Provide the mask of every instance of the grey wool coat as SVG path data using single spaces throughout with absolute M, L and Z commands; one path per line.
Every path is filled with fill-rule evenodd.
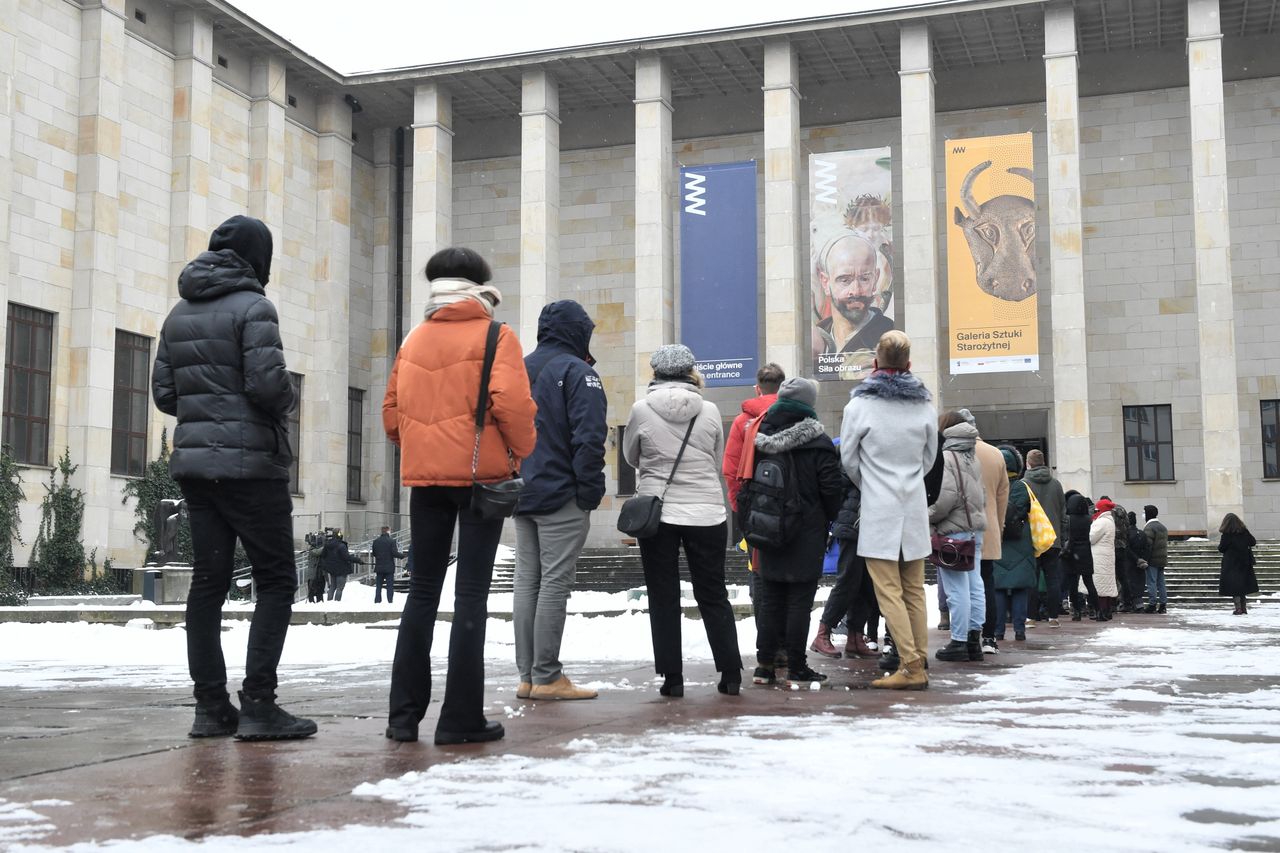
M 841 432 L 841 461 L 848 478 L 862 491 L 857 554 L 865 558 L 919 560 L 931 553 L 929 522 L 924 480 L 937 455 L 937 417 L 928 389 L 909 372 L 877 370 L 853 390 L 844 411 Z
M 699 389 L 688 383 L 677 381 L 656 381 L 650 385 L 645 397 L 634 404 L 624 432 L 623 447 L 624 457 L 638 472 L 636 495 L 661 495 L 691 419 L 698 419 L 679 465 L 665 493 L 664 504 L 719 504 L 724 502 L 720 473 L 724 444 L 720 415 L 715 404 L 704 400 Z

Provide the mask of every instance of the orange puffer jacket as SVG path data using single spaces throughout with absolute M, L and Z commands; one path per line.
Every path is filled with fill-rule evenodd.
M 475 411 L 490 317 L 478 303 L 468 300 L 443 307 L 409 333 L 397 356 L 383 402 L 383 424 L 389 439 L 401 448 L 401 481 L 404 486 L 468 486 L 472 483 L 471 465 L 475 441 Z M 486 414 L 476 479 L 486 483 L 509 478 L 508 449 L 516 466 L 532 452 L 536 440 L 534 404 L 519 340 L 509 327 L 501 327 L 490 383 L 490 401 Z

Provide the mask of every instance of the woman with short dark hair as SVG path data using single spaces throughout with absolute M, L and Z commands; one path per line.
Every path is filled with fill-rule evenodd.
M 1256 541 L 1241 519 L 1233 513 L 1227 513 L 1218 529 L 1221 534 L 1218 550 L 1223 554 L 1220 573 L 1219 594 L 1232 598 L 1235 608 L 1232 615 L 1247 615 L 1247 595 L 1257 593 L 1259 589 L 1254 566 L 1255 562 L 1253 551 Z

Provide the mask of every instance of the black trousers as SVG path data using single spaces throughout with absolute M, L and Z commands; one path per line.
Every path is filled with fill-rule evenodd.
M 835 628 L 843 619 L 848 618 L 848 627 L 851 634 L 861 633 L 865 624 L 855 624 L 858 614 L 854 605 L 861 601 L 864 586 L 871 587 L 871 583 L 867 582 L 867 572 L 865 560 L 856 554 L 856 542 L 851 540 L 841 540 L 837 568 L 837 578 L 824 607 L 821 620 L 828 628 Z
M 663 522 L 654 536 L 640 539 L 639 544 L 649 603 L 649 612 L 656 673 L 669 676 L 683 674 L 678 557 L 682 546 L 686 556 L 694 595 L 712 651 L 717 671 L 736 675 L 742 668 L 734 615 L 728 599 L 725 583 L 725 542 L 727 531 L 725 523 L 705 527 L 667 524 Z M 756 587 L 757 607 L 763 584 L 757 576 Z
M 980 563 L 980 572 L 984 587 L 986 607 L 986 616 L 982 630 L 982 637 L 987 638 L 995 638 L 998 628 L 1002 633 L 1004 625 L 996 626 L 996 591 L 994 587 L 994 560 L 982 559 Z
M 197 702 L 213 703 L 228 697 L 225 661 L 221 646 L 221 609 L 232 584 L 235 543 L 239 538 L 252 565 L 252 576 L 257 599 L 249 633 L 243 690 L 249 697 L 274 700 L 277 683 L 277 668 L 287 634 L 297 582 L 292 527 L 292 503 L 287 480 L 206 480 L 184 479 L 179 482 L 189 514 L 194 556 L 192 579 L 186 610 L 186 633 L 189 669 Z
M 455 525 L 458 529 L 458 556 L 455 575 L 455 595 L 445 689 L 437 730 L 453 733 L 481 731 L 487 722 L 483 713 L 484 683 L 484 649 L 488 595 L 504 519 L 484 520 L 469 509 L 471 489 L 467 487 L 412 487 L 410 498 L 410 529 L 414 559 L 408 596 L 400 622 L 391 677 L 389 726 L 416 730 L 429 707 L 431 692 L 431 648 L 443 583 L 446 575 Z
M 759 592 L 758 600 L 760 613 L 757 659 L 761 666 L 772 669 L 779 649 L 787 651 L 788 668 L 797 669 L 806 664 L 806 640 L 818 581 L 798 583 L 775 581 L 761 578 L 758 586 Z
M 1040 595 L 1040 607 L 1038 612 L 1043 612 L 1048 619 L 1057 619 L 1061 614 L 1061 569 L 1060 550 L 1056 548 L 1051 548 L 1037 558 L 1037 563 L 1045 578 L 1046 592 Z
M 1084 612 L 1086 602 L 1091 607 L 1097 607 L 1097 593 L 1094 584 L 1091 563 L 1084 563 L 1088 571 L 1082 571 L 1082 561 L 1074 557 L 1068 552 L 1064 552 L 1062 557 L 1063 577 L 1064 588 L 1069 590 L 1069 595 L 1073 610 Z M 1079 584 L 1082 579 L 1087 591 L 1087 599 L 1078 590 Z
M 380 603 L 382 591 L 385 586 L 387 602 L 393 602 L 394 586 L 394 575 L 389 572 L 387 573 L 375 573 L 375 603 Z

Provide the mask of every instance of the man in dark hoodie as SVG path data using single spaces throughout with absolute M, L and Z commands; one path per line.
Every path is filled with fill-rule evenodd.
M 289 444 L 287 419 L 297 402 L 284 358 L 276 310 L 264 294 L 272 258 L 272 236 L 263 221 L 236 215 L 214 230 L 207 250 L 188 264 L 178 278 L 179 300 L 167 317 L 160 334 L 152 381 L 153 398 L 159 410 L 177 417 L 170 471 L 186 498 L 194 551 L 193 576 L 186 609 L 187 651 L 197 707 L 191 737 L 233 735 L 244 740 L 299 738 L 316 733 L 316 723 L 290 715 L 276 705 L 277 667 L 287 632 L 296 585 L 289 479 L 293 454 Z M 250 559 L 257 601 L 251 625 L 239 711 L 230 701 L 220 640 L 222 606 L 232 579 L 234 546 L 238 537 Z
M 1061 611 L 1061 566 L 1060 561 L 1065 524 L 1065 496 L 1060 482 L 1053 477 L 1042 451 L 1034 449 L 1029 451 L 1026 458 L 1027 468 L 1024 480 L 1037 499 L 1053 527 L 1055 538 L 1053 545 L 1036 559 L 1046 585 L 1046 592 L 1041 596 L 1041 607 L 1050 628 L 1058 628 Z
M 1146 520 L 1142 532 L 1147 542 L 1145 578 L 1146 596 L 1145 613 L 1167 613 L 1167 591 L 1165 581 L 1165 570 L 1168 560 L 1168 529 L 1158 518 L 1158 508 L 1154 505 L 1149 504 L 1144 506 L 1144 516 Z
M 537 348 L 525 358 L 533 399 L 537 405 L 535 450 L 521 465 L 525 483 L 515 521 L 517 537 L 513 616 L 519 684 L 516 698 L 573 700 L 596 698 L 596 691 L 576 687 L 563 672 L 559 656 L 568 598 L 575 579 L 576 563 L 589 531 L 590 512 L 598 506 L 605 492 L 604 461 L 607 401 L 588 346 L 595 325 L 581 305 L 574 300 L 561 300 L 545 306 L 540 314 Z

